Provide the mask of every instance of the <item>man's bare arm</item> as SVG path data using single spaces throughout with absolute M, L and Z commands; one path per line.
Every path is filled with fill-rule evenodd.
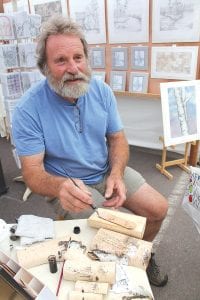
M 106 185 L 105 198 L 107 199 L 103 204 L 108 207 L 113 207 L 117 208 L 123 205 L 123 204 L 126 199 L 126 188 L 123 179 L 124 171 L 128 161 L 129 155 L 129 149 L 128 144 L 123 131 L 119 132 L 108 136 L 109 157 L 110 169 L 110 173 L 106 181 Z
M 34 192 L 44 196 L 52 197 L 57 197 L 60 201 L 62 207 L 66 210 L 75 212 L 79 212 L 87 208 L 93 202 L 91 197 L 91 193 L 87 189 L 87 188 L 81 180 L 75 179 L 77 186 L 68 178 L 52 175 L 45 171 L 43 163 L 44 154 L 38 154 L 36 155 L 19 157 L 22 165 L 22 174 L 25 182 L 32 192 Z
M 128 162 L 129 156 L 129 148 L 127 140 L 123 131 L 121 131 L 107 136 L 109 151 L 109 161 L 111 169 L 111 175 L 114 175 L 122 177 L 124 173 L 124 170 Z
M 52 175 L 46 172 L 44 168 L 43 161 L 44 155 L 43 153 L 35 155 L 19 157 L 21 158 L 20 159 L 22 167 L 22 172 L 23 178 L 28 187 L 34 192 L 44 196 L 54 197 L 58 196 L 59 187 L 61 183 L 65 181 L 65 178 L 57 176 Z

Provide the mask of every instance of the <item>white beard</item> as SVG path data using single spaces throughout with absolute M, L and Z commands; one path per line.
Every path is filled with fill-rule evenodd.
M 91 76 L 91 72 L 89 68 L 87 74 L 88 75 L 86 75 L 81 72 L 78 73 L 80 74 L 75 75 L 71 75 L 67 73 L 65 73 L 60 81 L 59 81 L 53 77 L 51 73 L 47 70 L 46 75 L 50 85 L 57 94 L 65 98 L 74 98 L 76 99 L 83 95 L 88 91 L 89 83 Z M 74 79 L 78 79 L 82 80 L 76 83 L 70 84 L 70 80 L 76 80 Z

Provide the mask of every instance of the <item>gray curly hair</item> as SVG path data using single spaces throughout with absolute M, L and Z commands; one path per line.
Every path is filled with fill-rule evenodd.
M 83 45 L 84 52 L 87 59 L 88 59 L 88 46 L 83 33 L 79 25 L 70 19 L 66 17 L 61 16 L 59 15 L 51 17 L 47 22 L 42 23 L 40 34 L 38 38 L 36 50 L 36 54 L 37 64 L 38 67 L 42 73 L 42 74 L 46 75 L 47 68 L 46 47 L 46 43 L 49 36 L 61 34 L 72 35 L 79 37 Z

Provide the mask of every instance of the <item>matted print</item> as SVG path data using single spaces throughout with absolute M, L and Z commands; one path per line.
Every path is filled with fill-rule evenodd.
M 148 47 L 146 46 L 132 46 L 131 49 L 131 68 L 135 70 L 148 70 Z
M 107 3 L 108 27 L 109 43 L 131 43 L 144 42 L 148 42 L 149 38 L 149 0 L 108 0 Z
M 41 16 L 39 15 L 27 14 L 27 12 L 18 12 L 13 14 L 13 19 L 14 27 L 16 38 L 26 38 L 35 37 L 39 34 L 39 30 L 41 25 Z
M 13 26 L 13 20 L 11 15 L 0 13 L 0 40 L 4 40 L 15 39 L 14 31 Z
M 32 68 L 36 67 L 36 43 L 29 43 L 25 44 L 23 43 L 19 43 L 18 46 L 19 60 L 21 68 L 22 67 L 27 67 Z
M 94 48 L 89 48 L 89 56 L 90 64 L 91 68 L 98 68 L 96 69 L 101 68 L 105 68 L 105 47 L 92 47 Z
M 192 42 L 199 41 L 200 35 L 200 0 L 153 0 L 152 26 L 152 42 Z
M 160 84 L 161 92 L 162 115 L 163 119 L 164 140 L 165 146 L 169 146 L 188 142 L 198 140 L 199 138 L 199 118 L 200 106 L 199 102 L 200 96 L 200 80 L 192 80 L 194 81 L 189 81 L 169 82 Z
M 152 47 L 151 71 L 151 78 L 158 78 L 186 80 L 191 80 L 196 79 L 197 58 L 198 54 L 198 46 L 185 46 L 181 47 L 172 46 L 168 47 Z
M 115 48 L 111 48 L 112 65 L 112 69 L 119 70 L 127 70 L 128 66 L 128 49 L 124 47 L 117 47 Z
M 148 73 L 140 72 L 132 72 L 130 73 L 129 90 L 130 92 L 145 93 L 147 93 L 148 85 L 148 79 L 149 75 Z
M 17 5 L 17 11 L 20 12 L 24 11 L 28 13 L 29 13 L 29 5 L 28 0 L 17 0 L 15 1 L 14 1 L 3 3 L 4 13 L 10 14 L 14 12 L 14 5 Z
M 78 23 L 79 23 L 85 34 L 86 39 L 89 44 L 99 44 L 106 43 L 106 39 L 105 16 L 105 2 L 102 0 L 79 0 L 73 1 L 75 0 L 69 0 L 69 4 L 70 16 L 73 19 Z
M 56 15 L 68 15 L 67 13 L 67 9 L 66 0 L 31 0 L 30 3 L 31 14 L 32 12 L 41 16 L 41 22 L 47 21 L 51 16 Z
M 92 76 L 99 80 L 101 80 L 105 81 L 105 76 L 106 72 L 104 71 L 92 71 Z
M 17 45 L 15 44 L 3 44 L 5 45 L 0 45 L 0 69 L 7 70 L 5 69 L 15 68 L 19 67 L 17 51 Z
M 125 91 L 126 79 L 126 71 L 111 71 L 110 76 L 110 85 L 114 92 L 115 91 Z
M 3 94 L 5 98 L 13 98 L 11 99 L 18 97 L 22 95 L 23 91 L 22 89 L 21 78 L 20 72 L 12 72 L 10 73 L 4 73 L 0 74 L 0 76 L 2 87 Z

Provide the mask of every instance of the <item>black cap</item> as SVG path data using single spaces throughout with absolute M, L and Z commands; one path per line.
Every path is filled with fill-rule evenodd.
M 80 232 L 80 227 L 79 226 L 75 226 L 73 230 L 73 231 L 75 234 L 79 234 Z

